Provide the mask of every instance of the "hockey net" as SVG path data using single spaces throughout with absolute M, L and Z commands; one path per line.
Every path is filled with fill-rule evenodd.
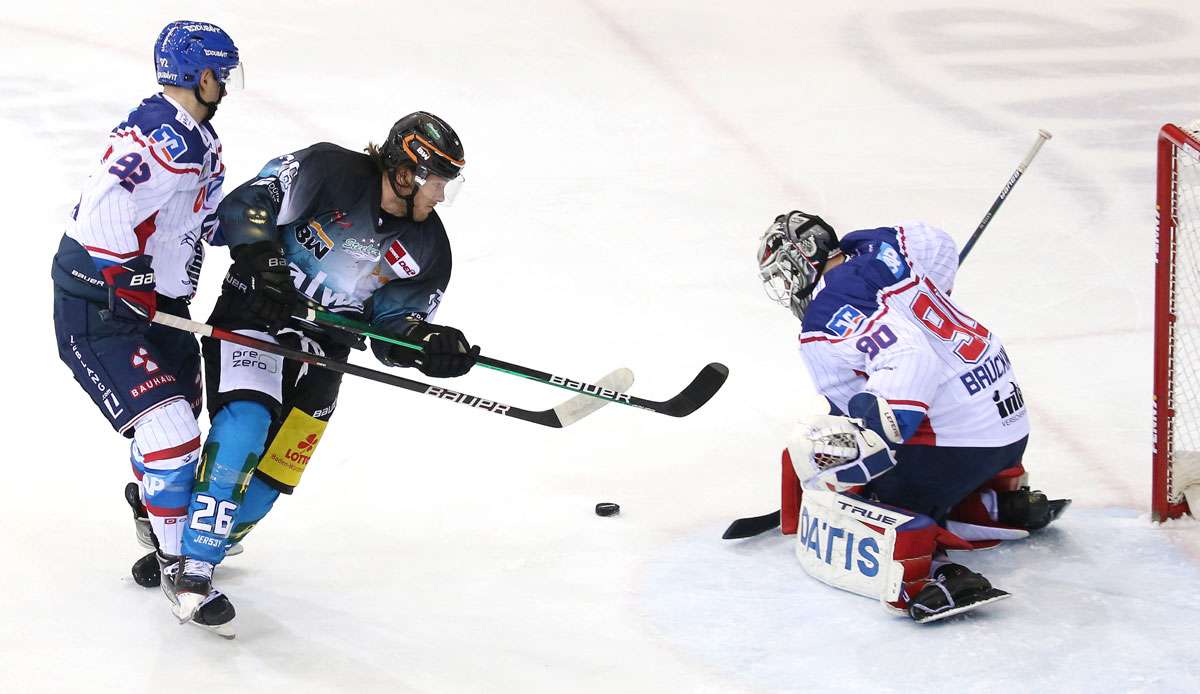
M 1152 515 L 1156 522 L 1179 517 L 1192 510 L 1200 511 L 1200 120 L 1185 128 L 1167 124 L 1159 131 L 1157 191 L 1158 231 L 1156 253 L 1153 468 Z

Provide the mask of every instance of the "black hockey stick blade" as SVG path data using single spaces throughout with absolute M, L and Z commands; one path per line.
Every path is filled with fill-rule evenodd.
M 651 406 L 646 408 L 675 417 L 684 417 L 694 412 L 708 402 L 720 389 L 727 380 L 729 373 L 728 367 L 723 364 L 714 362 L 704 366 L 697 375 L 680 393 L 665 401 L 660 402 L 644 401 L 638 398 L 633 398 L 631 403 L 637 406 L 646 407 L 643 402 Z
M 712 363 L 705 366 L 687 387 L 677 395 L 665 401 L 654 401 L 627 394 L 620 389 L 584 382 L 480 354 L 476 358 L 477 365 L 568 390 L 574 390 L 586 396 L 677 417 L 687 416 L 708 402 L 723 385 L 728 376 L 728 367 L 719 363 Z M 368 324 L 310 306 L 297 319 L 329 328 L 333 328 L 417 350 L 422 348 L 396 336 L 378 332 Z
M 778 527 L 781 522 L 781 512 L 779 510 L 760 516 L 737 519 L 731 523 L 724 533 L 721 539 L 741 539 L 753 537 Z

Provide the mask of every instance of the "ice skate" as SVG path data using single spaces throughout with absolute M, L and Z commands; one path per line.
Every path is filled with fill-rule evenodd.
M 151 550 L 157 549 L 157 545 L 154 539 L 152 529 L 147 512 L 141 498 L 140 485 L 136 482 L 129 482 L 126 486 L 124 492 L 125 499 L 131 508 L 133 513 L 137 541 L 142 546 Z M 153 585 L 158 585 L 156 581 Z
M 1016 491 L 997 493 L 998 521 L 1003 524 L 1028 530 L 1036 530 L 1044 528 L 1059 517 L 1071 503 L 1070 499 L 1051 500 L 1043 493 L 1025 486 Z
M 213 564 L 191 559 L 167 556 L 154 553 L 160 569 L 160 575 L 166 579 L 161 581 L 161 588 L 172 604 L 172 611 L 182 624 L 188 622 L 205 628 L 227 639 L 236 638 L 235 610 L 230 600 L 219 590 L 212 587 L 211 580 Z M 178 574 L 181 563 L 185 566 L 183 574 Z
M 1009 593 L 992 587 L 989 581 L 983 576 L 957 564 L 947 564 L 937 569 L 933 580 L 925 585 L 916 596 L 909 602 L 908 609 L 909 616 L 918 623 L 924 623 L 936 621 L 977 608 L 996 601 L 1010 597 Z

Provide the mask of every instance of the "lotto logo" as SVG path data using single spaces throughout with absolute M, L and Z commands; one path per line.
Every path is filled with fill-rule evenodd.
M 149 374 L 153 374 L 159 370 L 157 363 L 151 360 L 148 351 L 143 347 L 138 347 L 131 359 L 131 365 L 135 368 L 143 368 Z
M 310 458 L 314 449 L 320 438 L 315 434 L 308 434 L 306 438 L 300 441 L 296 444 L 295 449 L 289 449 L 286 454 L 286 458 L 302 466 L 306 465 Z

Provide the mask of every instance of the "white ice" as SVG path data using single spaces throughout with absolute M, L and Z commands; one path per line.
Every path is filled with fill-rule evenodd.
M 1200 691 L 1200 523 L 1150 524 L 1149 512 L 1155 134 L 1162 123 L 1200 118 L 1200 10 L 1193 2 L 1132 2 L 684 2 L 680 0 L 397 3 L 70 3 L 53 0 L 10 6 L 0 18 L 0 107 L 6 303 L 0 345 L 4 463 L 0 467 L 0 691 L 564 692 L 901 691 Z M 106 132 L 153 87 L 150 50 L 158 29 L 173 18 L 211 19 L 236 38 L 247 65 L 247 91 L 230 95 L 217 117 L 232 187 L 274 156 L 324 140 L 359 149 L 410 110 L 433 110 L 453 123 L 467 147 L 466 189 L 443 216 L 455 246 L 455 274 L 439 319 L 460 327 L 490 355 L 588 380 L 623 365 L 637 372 L 636 394 L 665 399 L 710 360 L 729 364 L 732 378 L 710 405 L 681 421 L 613 405 L 566 431 L 544 429 L 351 378 L 306 480 L 217 572 L 240 613 L 241 635 L 232 643 L 173 622 L 161 594 L 134 585 L 127 568 L 140 555 L 120 490 L 130 476 L 124 441 L 111 432 L 56 358 L 50 315 L 49 261 L 87 169 L 102 154 Z M 775 214 L 797 207 L 819 212 L 843 230 L 924 218 L 965 241 L 1041 128 L 1055 133 L 963 267 L 955 297 L 1007 341 L 1035 426 L 1027 461 L 1037 487 L 1076 501 L 1062 522 L 1032 541 L 962 559 L 1015 597 L 967 617 L 921 628 L 805 577 L 779 534 L 735 544 L 718 540 L 728 520 L 777 508 L 777 455 L 794 420 L 821 408 L 796 353 L 797 322 L 762 296 L 752 260 L 758 236 Z M 556 403 L 561 392 L 478 369 L 455 385 L 535 409 Z M 207 315 L 226 260 L 214 252 L 194 314 Z M 594 516 L 597 501 L 620 502 L 619 517 Z

